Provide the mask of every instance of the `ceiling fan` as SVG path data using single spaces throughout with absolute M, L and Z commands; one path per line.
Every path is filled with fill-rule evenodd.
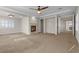
M 37 10 L 37 13 L 40 14 L 41 14 L 41 11 L 47 9 L 48 7 L 49 6 L 44 7 L 38 6 L 37 9 L 31 8 L 29 9 L 36 10 Z

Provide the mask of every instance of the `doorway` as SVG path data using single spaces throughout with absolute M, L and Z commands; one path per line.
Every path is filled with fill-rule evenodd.
M 74 20 L 73 15 L 69 15 L 65 16 L 62 16 L 58 18 L 58 29 L 59 27 L 58 32 L 58 33 L 67 32 L 72 32 L 74 35 Z

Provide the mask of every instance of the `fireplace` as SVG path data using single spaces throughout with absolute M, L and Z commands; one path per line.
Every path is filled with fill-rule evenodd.
M 35 32 L 36 30 L 36 26 L 31 26 L 31 32 Z

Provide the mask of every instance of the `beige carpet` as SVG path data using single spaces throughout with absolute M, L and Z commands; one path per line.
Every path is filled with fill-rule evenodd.
M 29 52 L 36 53 L 42 53 L 40 52 L 44 53 L 48 52 L 46 53 L 51 52 L 49 53 L 55 52 L 59 52 L 57 53 L 62 52 L 60 53 L 69 52 L 76 52 L 76 48 L 78 51 L 77 47 L 78 45 L 76 40 L 73 36 L 72 33 L 68 32 L 66 33 L 62 33 L 57 35 L 51 34 L 47 34 L 37 33 L 29 35 L 26 35 L 22 33 L 11 34 L 5 35 L 0 35 L 0 52 L 9 53 L 13 53 L 11 52 L 15 53 L 14 52 L 18 53 L 16 52 L 20 53 L 24 52 L 22 53 L 26 52 L 24 53 L 28 52 L 31 53 Z

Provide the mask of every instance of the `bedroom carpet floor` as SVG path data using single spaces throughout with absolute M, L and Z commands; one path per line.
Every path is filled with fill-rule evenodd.
M 18 33 L 5 35 L 0 35 L 0 52 L 3 53 L 68 53 L 68 52 L 70 53 L 73 52 L 71 53 L 75 52 L 79 52 L 78 45 L 77 41 L 72 34 L 73 33 L 67 32 L 66 33 L 62 33 L 57 35 L 51 34 L 36 33 L 34 33 L 30 35 L 26 35 L 22 33 Z

